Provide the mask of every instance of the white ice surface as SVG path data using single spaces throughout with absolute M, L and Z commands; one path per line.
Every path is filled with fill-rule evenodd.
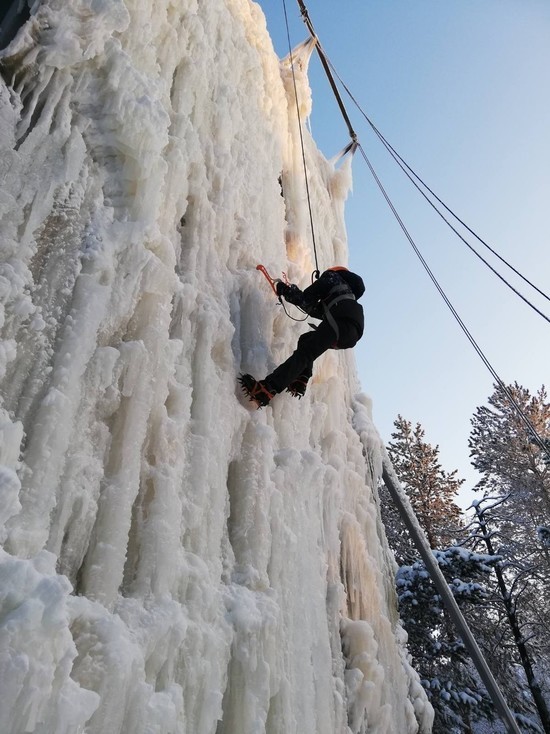
M 254 412 L 242 399 L 235 379 L 242 370 L 261 376 L 288 355 L 306 325 L 287 320 L 255 266 L 259 262 L 305 286 L 314 267 L 294 94 L 288 65 L 275 57 L 259 6 L 247 0 L 44 0 L 1 57 L 0 104 L 0 437 L 0 680 L 0 731 L 13 733 L 164 734 L 411 734 L 430 731 L 432 711 L 406 657 L 405 638 L 397 617 L 392 562 L 380 518 L 376 488 L 381 469 L 380 440 L 371 420 L 369 399 L 360 392 L 352 352 L 330 352 L 318 361 L 312 385 L 302 401 L 279 395 L 268 410 Z M 343 205 L 351 183 L 351 164 L 324 160 L 304 127 L 304 138 L 320 265 L 345 264 L 347 252 Z M 307 43 L 295 52 L 302 123 L 312 107 L 306 65 L 314 47 Z

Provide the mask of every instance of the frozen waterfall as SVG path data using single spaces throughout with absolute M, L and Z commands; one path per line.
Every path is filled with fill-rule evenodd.
M 305 286 L 314 267 L 297 118 L 288 64 L 276 59 L 260 7 L 249 0 L 45 0 L 33 3 L 31 16 L 0 56 L 0 542 L 0 731 L 4 734 L 410 734 L 430 731 L 432 712 L 407 655 L 393 588 L 393 563 L 380 518 L 376 483 L 381 472 L 380 439 L 372 424 L 369 399 L 360 392 L 352 352 L 330 352 L 317 362 L 313 383 L 302 401 L 281 394 L 267 410 L 254 411 L 243 401 L 235 379 L 242 370 L 261 376 L 290 353 L 304 325 L 287 320 L 255 266 L 259 262 Z M 351 181 L 350 162 L 327 162 L 303 129 L 320 261 L 327 266 L 347 260 L 344 203 Z M 311 108 L 306 64 L 313 47 L 303 44 L 297 76 L 302 122 Z

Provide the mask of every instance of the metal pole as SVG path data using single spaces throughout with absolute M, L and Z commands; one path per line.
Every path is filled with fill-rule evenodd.
M 354 130 L 338 89 L 329 66 L 328 61 L 321 47 L 303 0 L 298 0 L 298 4 L 304 21 L 309 31 L 311 36 L 316 41 L 316 49 L 340 109 L 347 126 L 351 138 L 353 142 L 357 142 L 357 136 Z
M 465 620 L 430 548 L 426 537 L 415 516 L 407 496 L 402 488 L 396 475 L 388 455 L 384 450 L 383 461 L 383 480 L 400 513 L 401 517 L 415 544 L 452 620 L 456 627 L 497 710 L 507 727 L 510 734 L 521 734 L 512 712 L 509 708 L 488 666 L 476 641 Z

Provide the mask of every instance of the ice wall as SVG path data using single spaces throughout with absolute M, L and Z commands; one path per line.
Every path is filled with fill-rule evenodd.
M 0 104 L 0 329 L 0 539 L 4 545 L 0 557 L 0 732 L 53 734 L 250 734 L 335 733 L 407 734 L 431 729 L 431 710 L 408 662 L 395 605 L 391 560 L 380 519 L 376 487 L 380 471 L 379 438 L 371 422 L 369 400 L 360 391 L 351 352 L 331 352 L 319 361 L 311 388 L 303 401 L 279 395 L 268 410 L 251 411 L 235 385 L 239 371 L 261 375 L 289 354 L 304 325 L 287 320 L 255 266 L 260 262 L 304 285 L 314 267 L 293 88 L 288 66 L 275 57 L 259 5 L 243 0 L 44 0 L 1 57 Z M 323 158 L 303 129 L 321 268 L 346 261 L 343 209 L 351 178 L 349 160 L 338 167 Z M 311 103 L 306 73 L 311 44 L 297 48 L 297 83 L 303 122 Z

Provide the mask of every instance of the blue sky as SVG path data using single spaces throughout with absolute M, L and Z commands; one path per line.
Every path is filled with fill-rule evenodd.
M 305 5 L 329 59 L 368 115 L 405 160 L 468 225 L 542 290 L 550 294 L 550 83 L 550 4 L 545 0 L 350 0 L 310 2 Z M 368 287 L 364 302 L 367 319 L 366 335 L 355 350 L 362 387 L 373 399 L 375 424 L 387 443 L 397 414 L 423 425 L 428 442 L 439 445 L 442 464 L 447 471 L 457 469 L 466 482 L 460 502 L 467 505 L 472 495 L 466 492 L 479 478 L 469 463 L 468 438 L 472 413 L 491 395 L 493 378 L 467 340 L 428 277 L 374 183 L 361 155 L 356 154 L 353 166 L 355 188 L 345 208 L 352 267 L 362 274 Z M 459 314 L 501 378 L 507 383 L 517 381 L 534 392 L 543 384 L 549 385 L 550 325 L 507 289 L 438 218 L 385 152 L 352 102 L 343 95 L 352 123 L 365 150 L 411 234 Z M 317 57 L 309 65 L 313 95 L 312 132 L 321 150 L 330 158 L 348 142 L 347 131 Z M 282 0 L 260 0 L 278 56 L 288 53 Z M 550 302 L 532 292 L 470 237 L 471 243 L 518 289 L 550 317 Z M 308 36 L 295 0 L 286 0 L 293 47 Z

